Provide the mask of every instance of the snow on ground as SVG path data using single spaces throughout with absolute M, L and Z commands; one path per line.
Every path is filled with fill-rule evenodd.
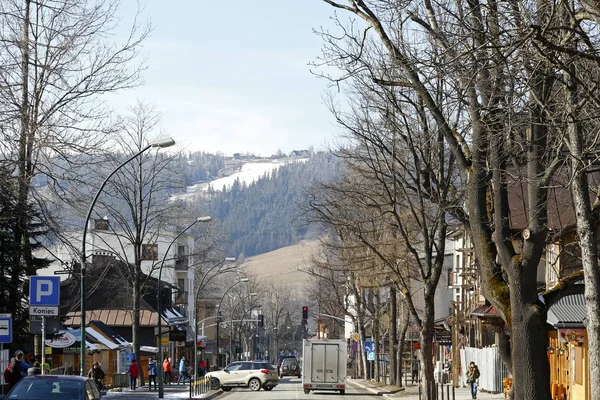
M 248 185 L 262 177 L 265 173 L 269 174 L 274 170 L 286 164 L 293 162 L 306 162 L 308 159 L 295 159 L 292 161 L 286 161 L 278 160 L 270 161 L 248 162 L 243 165 L 240 171 L 228 176 L 216 179 L 210 182 L 201 183 L 190 186 L 186 189 L 186 193 L 171 196 L 170 201 L 182 200 L 185 201 L 190 201 L 196 196 L 208 190 L 209 186 L 215 191 L 220 191 L 224 188 L 229 189 L 238 178 L 241 183 Z

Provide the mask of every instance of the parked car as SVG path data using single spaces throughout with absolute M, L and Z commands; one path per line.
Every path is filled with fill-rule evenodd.
M 288 376 L 295 376 L 299 378 L 301 377 L 301 368 L 299 363 L 296 358 L 286 358 L 282 360 L 281 365 L 279 369 L 279 377 Z
M 0 396 L 1 399 L 37 400 L 41 399 L 48 400 L 97 400 L 101 399 L 101 394 L 93 380 L 82 376 L 64 375 L 35 375 L 22 378 L 9 392 L 6 396 Z
M 210 372 L 205 375 L 210 381 L 211 388 L 215 390 L 221 388 L 225 391 L 228 391 L 235 387 L 245 387 L 249 388 L 253 391 L 258 391 L 262 388 L 267 391 L 271 390 L 280 383 L 276 368 L 268 362 L 260 361 L 240 361 L 231 363 L 222 370 Z

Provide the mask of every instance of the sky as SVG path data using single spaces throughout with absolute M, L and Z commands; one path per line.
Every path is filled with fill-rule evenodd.
M 309 63 L 320 55 L 321 39 L 313 33 L 313 28 L 332 27 L 333 8 L 319 0 L 182 0 L 175 2 L 160 0 L 142 0 L 142 18 L 149 19 L 153 28 L 151 36 L 144 44 L 142 53 L 147 59 L 143 86 L 118 94 L 111 101 L 120 113 L 140 100 L 154 105 L 162 116 L 161 128 L 164 134 L 175 139 L 179 149 L 231 155 L 238 152 L 269 156 L 280 150 L 285 153 L 313 146 L 315 150 L 321 150 L 336 141 L 339 130 L 323 101 L 328 82 L 311 74 Z M 136 11 L 136 1 L 124 0 L 120 10 L 124 27 Z

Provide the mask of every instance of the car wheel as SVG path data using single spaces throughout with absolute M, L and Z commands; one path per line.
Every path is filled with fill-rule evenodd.
M 301 374 L 298 374 L 297 377 L 300 378 L 301 378 Z
M 248 386 L 252 391 L 259 391 L 261 387 L 261 383 L 259 379 L 255 378 L 253 378 L 249 381 Z
M 223 387 L 222 390 L 226 392 L 230 391 L 232 388 L 233 387 Z
M 340 394 L 343 395 L 345 394 L 345 390 L 340 390 Z
M 264 387 L 263 389 L 266 391 L 270 391 L 274 388 L 272 387 Z
M 221 387 L 220 382 L 217 378 L 211 378 L 210 381 L 210 386 L 211 390 L 217 390 Z
M 306 389 L 304 389 L 304 394 L 309 394 L 310 391 Z

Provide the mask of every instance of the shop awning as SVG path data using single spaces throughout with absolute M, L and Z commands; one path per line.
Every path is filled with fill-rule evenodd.
M 586 315 L 586 305 L 585 298 L 583 293 L 582 293 L 563 296 L 550 306 L 547 313 L 547 323 L 557 328 L 581 328 L 585 327 Z
M 179 325 L 186 324 L 188 323 L 188 319 L 176 310 L 172 308 L 166 308 L 162 310 L 161 314 L 168 325 Z

